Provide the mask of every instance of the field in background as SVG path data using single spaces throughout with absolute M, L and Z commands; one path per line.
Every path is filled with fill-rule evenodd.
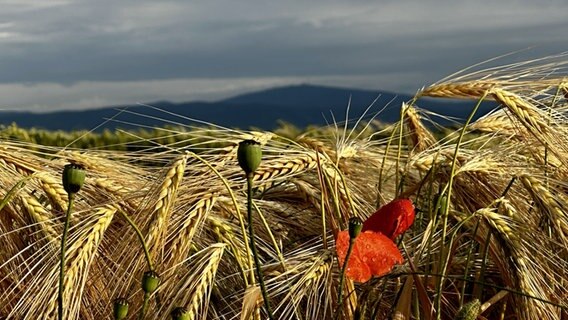
M 68 149 L 111 150 L 131 152 L 170 146 L 178 148 L 186 147 L 196 151 L 203 149 L 229 145 L 221 141 L 216 141 L 209 145 L 203 145 L 203 143 L 211 142 L 206 129 L 210 128 L 213 133 L 221 127 L 213 125 L 209 127 L 201 126 L 190 127 L 166 125 L 161 127 L 133 129 L 117 129 L 113 130 L 105 129 L 101 132 L 84 131 L 53 131 L 41 129 L 24 129 L 14 123 L 7 126 L 0 125 L 0 139 L 7 141 L 12 141 L 27 145 L 27 147 L 36 151 L 46 147 L 57 147 L 57 150 Z M 325 137 L 331 135 L 336 130 L 331 127 L 308 126 L 307 128 L 299 128 L 291 123 L 281 122 L 273 132 L 283 138 L 294 139 L 302 135 L 308 134 L 313 137 Z M 356 131 L 363 138 L 371 138 L 375 140 L 389 136 L 394 127 L 376 120 L 364 121 Z M 437 134 L 443 134 L 444 129 Z
M 61 168 L 70 161 L 84 165 L 88 179 L 77 197 L 69 235 L 66 268 L 66 319 L 112 319 L 113 299 L 128 297 L 133 320 L 144 299 L 138 282 L 146 268 L 142 246 L 120 212 L 127 213 L 143 231 L 162 283 L 151 302 L 147 319 L 167 319 L 174 307 L 185 306 L 194 319 L 234 319 L 265 318 L 243 221 L 246 210 L 245 180 L 235 158 L 238 143 L 246 138 L 261 142 L 264 158 L 255 176 L 255 226 L 265 281 L 275 314 L 280 319 L 333 319 L 337 308 L 338 268 L 334 247 L 334 233 L 345 228 L 350 216 L 368 217 L 377 207 L 399 196 L 413 199 L 418 217 L 410 230 L 398 241 L 406 261 L 386 276 L 359 285 L 347 280 L 345 295 L 349 301 L 340 310 L 340 318 L 453 319 L 462 305 L 479 298 L 482 304 L 479 319 L 568 319 L 568 95 L 568 59 L 563 55 L 457 75 L 422 89 L 417 96 L 471 99 L 471 113 L 481 99 L 497 100 L 501 107 L 489 115 L 444 134 L 432 134 L 429 114 L 411 101 L 402 106 L 400 122 L 381 126 L 369 119 L 304 131 L 286 125 L 274 132 L 232 130 L 220 128 L 175 127 L 117 134 L 61 133 L 53 134 L 4 127 L 0 152 L 0 196 L 4 198 L 0 214 L 0 319 L 55 319 L 60 239 L 67 196 L 60 183 Z

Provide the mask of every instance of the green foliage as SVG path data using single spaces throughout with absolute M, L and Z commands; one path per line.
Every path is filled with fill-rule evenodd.
M 146 150 L 152 148 L 158 152 L 166 146 L 174 145 L 178 147 L 193 145 L 198 145 L 200 141 L 206 141 L 202 138 L 199 138 L 200 130 L 194 129 L 190 130 L 184 127 L 168 126 L 150 129 L 141 128 L 133 130 L 122 130 L 118 129 L 113 131 L 105 129 L 101 132 L 85 131 L 76 131 L 68 132 L 59 130 L 55 131 L 34 128 L 26 129 L 19 127 L 14 123 L 8 126 L 0 126 L 0 139 L 15 141 L 22 143 L 28 143 L 30 149 L 38 151 L 42 146 L 51 147 L 79 149 L 113 150 L 120 151 L 135 151 Z M 203 147 L 218 147 L 221 145 L 210 144 Z

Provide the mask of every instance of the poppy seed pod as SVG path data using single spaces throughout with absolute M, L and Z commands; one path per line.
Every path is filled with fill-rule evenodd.
M 189 318 L 189 313 L 187 309 L 183 307 L 177 307 L 171 312 L 171 316 L 172 320 L 188 320 Z
M 66 164 L 63 170 L 62 179 L 63 187 L 68 194 L 74 194 L 78 192 L 84 184 L 85 177 L 85 173 L 84 169 L 81 165 L 75 164 Z
M 443 215 L 444 213 L 445 208 L 447 205 L 447 203 L 448 199 L 446 194 L 438 194 L 436 197 L 436 204 L 439 200 L 439 207 L 437 208 L 437 212 L 439 215 Z
M 260 164 L 262 156 L 262 152 L 261 147 L 259 143 L 253 140 L 245 140 L 240 142 L 238 147 L 237 154 L 238 162 L 240 166 L 247 175 L 253 173 L 257 169 Z
M 477 318 L 480 313 L 481 309 L 481 305 L 479 300 L 478 299 L 474 299 L 474 300 L 470 302 L 463 305 L 460 309 L 456 315 L 454 319 L 459 320 L 473 320 L 477 319 Z
M 150 294 L 154 292 L 158 287 L 160 280 L 159 276 L 156 272 L 152 271 L 148 271 L 144 273 L 142 281 L 142 287 L 145 293 L 149 293 Z
M 351 239 L 354 239 L 360 234 L 363 227 L 363 222 L 360 218 L 356 217 L 354 217 L 349 219 L 349 235 Z
M 118 298 L 114 300 L 114 319 L 119 320 L 126 319 L 128 312 L 129 304 L 127 299 L 123 298 Z

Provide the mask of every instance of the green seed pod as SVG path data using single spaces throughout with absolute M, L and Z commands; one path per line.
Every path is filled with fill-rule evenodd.
M 171 312 L 171 316 L 172 320 L 188 320 L 190 319 L 188 310 L 186 308 L 182 307 L 177 307 Z
M 247 175 L 253 173 L 257 169 L 260 164 L 262 156 L 262 152 L 261 147 L 259 143 L 253 140 L 245 140 L 240 142 L 238 147 L 237 154 L 238 162 L 240 166 Z
M 445 208 L 447 204 L 448 199 L 446 194 L 440 195 L 439 193 L 436 197 L 435 202 L 435 204 L 439 201 L 440 204 L 437 210 L 438 215 L 443 215 L 444 213 Z M 441 199 L 440 197 L 441 195 Z
M 126 319 L 128 312 L 129 304 L 127 299 L 123 298 L 118 298 L 114 300 L 114 318 L 115 320 L 119 320 Z
M 351 239 L 354 239 L 360 234 L 363 227 L 363 222 L 360 218 L 356 217 L 354 217 L 349 219 L 349 235 Z
M 463 305 L 457 313 L 454 319 L 457 320 L 473 320 L 477 319 L 477 318 L 480 313 L 481 309 L 481 305 L 479 300 L 478 299 L 474 299 L 474 300 L 470 302 Z
M 142 287 L 145 293 L 152 293 L 157 289 L 160 282 L 160 280 L 159 276 L 156 272 L 152 271 L 148 271 L 144 273 L 142 281 Z
M 85 177 L 85 173 L 84 169 L 81 165 L 75 164 L 66 164 L 63 170 L 62 179 L 63 187 L 68 194 L 74 194 L 78 192 L 84 184 Z

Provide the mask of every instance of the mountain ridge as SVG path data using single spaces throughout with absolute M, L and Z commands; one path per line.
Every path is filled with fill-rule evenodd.
M 33 127 L 54 130 L 103 129 L 130 128 L 140 126 L 160 126 L 167 124 L 193 125 L 204 122 L 227 127 L 246 129 L 252 127 L 268 130 L 274 129 L 278 125 L 278 121 L 285 121 L 300 127 L 311 125 L 325 125 L 332 113 L 338 121 L 345 120 L 346 109 L 349 105 L 349 119 L 359 118 L 370 105 L 368 115 L 374 114 L 384 108 L 377 118 L 384 122 L 398 121 L 401 103 L 411 99 L 412 95 L 391 92 L 324 86 L 308 84 L 295 85 L 278 87 L 245 93 L 214 102 L 194 101 L 177 103 L 165 101 L 125 106 L 113 106 L 77 111 L 69 110 L 46 113 L 14 112 L 0 112 L 0 124 L 7 125 L 15 122 L 19 126 L 25 128 Z M 418 105 L 430 111 L 449 117 L 465 118 L 476 103 L 469 101 L 446 101 L 439 99 L 420 99 Z M 478 113 L 478 117 L 494 108 L 494 104 L 484 103 Z M 187 119 L 195 119 L 195 122 Z

